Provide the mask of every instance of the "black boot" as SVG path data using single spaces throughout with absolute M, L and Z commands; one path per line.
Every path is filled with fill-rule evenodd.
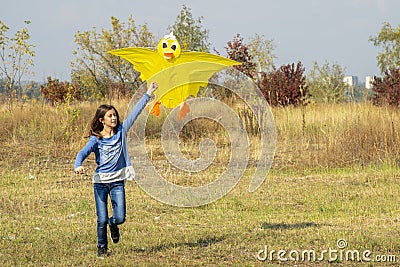
M 117 225 L 111 226 L 110 224 L 110 232 L 111 238 L 113 242 L 114 243 L 118 243 L 120 239 L 120 237 L 119 230 Z
M 107 246 L 98 246 L 98 257 L 103 258 L 107 257 Z

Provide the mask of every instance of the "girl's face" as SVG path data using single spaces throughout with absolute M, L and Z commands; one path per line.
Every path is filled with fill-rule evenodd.
M 113 109 L 110 110 L 105 113 L 104 118 L 100 118 L 100 122 L 103 123 L 104 127 L 115 128 L 117 125 L 118 118 L 117 117 L 116 111 Z

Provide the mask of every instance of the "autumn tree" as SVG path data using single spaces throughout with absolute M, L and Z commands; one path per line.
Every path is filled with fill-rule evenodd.
M 21 96 L 22 88 L 21 80 L 26 75 L 33 75 L 31 68 L 34 64 L 33 59 L 35 55 L 34 46 L 30 41 L 30 35 L 27 26 L 31 23 L 27 19 L 25 22 L 25 27 L 18 31 L 12 36 L 8 36 L 9 27 L 4 22 L 0 20 L 0 79 L 5 81 L 5 88 L 9 102 L 9 110 L 12 111 L 13 98 Z
M 375 47 L 381 48 L 383 50 L 377 54 L 377 64 L 380 69 L 382 74 L 387 72 L 386 71 L 390 69 L 400 68 L 400 25 L 394 28 L 386 21 L 377 36 L 370 36 L 369 41 L 373 43 Z
M 110 88 L 119 89 L 125 92 L 129 89 L 136 90 L 142 82 L 139 77 L 139 73 L 135 71 L 130 63 L 113 55 L 107 54 L 107 51 L 115 49 L 133 46 L 144 47 L 155 47 L 155 40 L 153 35 L 149 30 L 146 24 L 137 26 L 131 15 L 127 23 L 121 22 L 116 17 L 111 17 L 111 29 L 105 29 L 97 30 L 94 26 L 92 30 L 82 32 L 78 31 L 75 35 L 75 42 L 78 48 L 72 52 L 75 56 L 75 61 L 71 62 L 72 71 L 71 75 L 72 81 L 80 86 L 83 90 L 86 97 L 104 98 L 110 95 Z
M 321 66 L 316 62 L 314 62 L 314 65 L 308 77 L 307 82 L 311 96 L 311 99 L 316 102 L 331 103 L 339 103 L 345 101 L 345 92 L 347 91 L 348 87 L 343 80 L 345 76 L 344 74 L 345 70 L 339 65 L 335 63 L 331 64 L 327 62 Z
M 253 60 L 251 53 L 250 55 L 250 50 L 247 44 L 243 42 L 243 37 L 240 36 L 240 34 L 236 34 L 233 39 L 233 40 L 228 42 L 226 47 L 225 47 L 228 58 L 237 61 L 243 64 L 234 67 L 239 71 L 251 78 L 254 79 L 257 77 L 257 64 Z
M 209 48 L 208 35 L 209 31 L 202 26 L 203 17 L 194 18 L 191 12 L 191 9 L 185 5 L 183 5 L 181 10 L 176 19 L 173 25 L 168 27 L 168 31 L 172 31 L 175 36 L 179 42 L 181 46 L 182 50 L 187 50 L 204 52 L 208 52 Z
M 269 72 L 273 69 L 274 61 L 277 57 L 274 53 L 274 48 L 273 40 L 267 39 L 262 35 L 255 34 L 255 36 L 250 38 L 249 45 L 248 43 L 249 52 L 252 58 L 252 60 L 256 65 L 257 72 L 260 74 L 262 72 Z
M 226 57 L 241 63 L 241 65 L 236 65 L 230 68 L 236 69 L 236 72 L 228 68 L 228 72 L 232 75 L 227 76 L 233 79 L 223 81 L 226 88 L 219 88 L 215 90 L 212 90 L 212 95 L 220 99 L 228 99 L 232 100 L 232 92 L 227 88 L 236 87 L 242 78 L 241 75 L 238 75 L 238 71 L 242 73 L 252 79 L 256 77 L 257 73 L 256 68 L 256 63 L 253 62 L 247 44 L 243 42 L 243 38 L 238 34 L 236 34 L 231 42 L 230 40 L 225 47 L 226 53 Z M 218 74 L 217 72 L 213 78 L 217 78 Z M 220 54 L 217 50 L 216 53 Z
M 261 72 L 261 78 L 258 84 L 262 93 L 270 105 L 275 106 L 284 106 L 305 104 L 308 96 L 308 87 L 307 87 L 304 73 L 305 69 L 300 61 L 296 64 L 292 63 L 292 64 L 283 65 L 279 68 L 273 67 L 272 71 L 268 73 L 264 72 Z
M 374 77 L 372 84 L 372 90 L 374 93 L 371 100 L 376 105 L 389 105 L 399 107 L 400 105 L 400 68 L 396 69 L 392 68 L 385 71 L 384 77 Z

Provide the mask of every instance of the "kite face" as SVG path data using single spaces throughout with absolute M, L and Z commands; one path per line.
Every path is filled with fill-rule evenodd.
M 181 48 L 179 43 L 176 39 L 174 35 L 171 33 L 170 34 L 163 37 L 158 44 L 157 49 L 158 53 L 165 59 L 169 61 L 175 58 L 179 57 L 179 56 L 181 52 Z

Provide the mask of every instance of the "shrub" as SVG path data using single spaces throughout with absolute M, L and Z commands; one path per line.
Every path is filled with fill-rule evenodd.
M 129 87 L 127 83 L 113 82 L 109 82 L 108 87 L 108 97 L 111 99 L 121 99 L 128 98 L 130 99 L 133 95 L 133 90 Z
M 47 83 L 40 87 L 40 91 L 43 98 L 51 102 L 52 105 L 59 103 L 64 103 L 66 100 L 66 96 L 72 100 L 76 100 L 80 101 L 83 100 L 82 93 L 80 87 L 75 84 L 71 84 L 68 82 L 61 82 L 57 79 L 53 79 L 50 77 L 47 78 Z
M 354 88 L 344 83 L 344 76 L 345 69 L 339 65 L 335 63 L 331 64 L 327 62 L 321 66 L 316 62 L 314 62 L 314 66 L 307 78 L 308 89 L 311 95 L 311 99 L 316 102 L 323 103 L 341 103 L 345 101 L 347 94 L 349 99 L 354 99 Z
M 305 104 L 306 97 L 308 97 L 308 92 L 307 87 L 305 84 L 305 78 L 304 73 L 305 69 L 300 61 L 295 65 L 294 63 L 281 66 L 278 70 L 274 67 L 270 73 L 262 72 L 261 74 L 261 78 L 258 85 L 264 96 L 270 105 L 275 106 L 281 106 Z
M 372 102 L 376 105 L 381 105 L 400 106 L 400 69 L 393 68 L 385 71 L 385 76 L 381 78 L 382 77 L 374 77 L 374 81 L 372 83 L 372 89 L 374 93 L 372 98 Z

